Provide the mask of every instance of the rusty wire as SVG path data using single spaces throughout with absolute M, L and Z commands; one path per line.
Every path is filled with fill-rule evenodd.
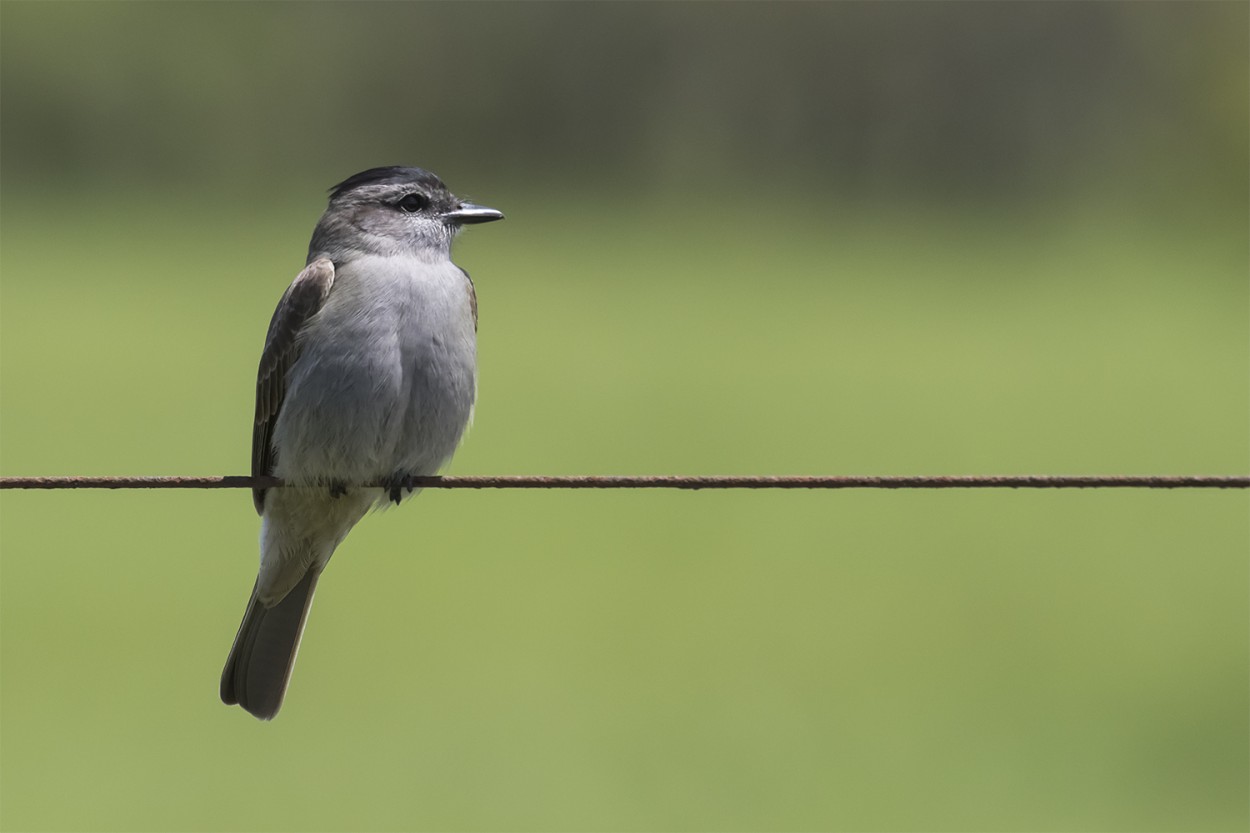
M 428 476 L 407 478 L 404 486 L 437 489 L 671 489 L 682 490 L 767 489 L 1090 489 L 1113 488 L 1165 489 L 1250 489 L 1250 476 L 1103 475 L 1087 476 L 1049 475 L 986 476 L 648 476 L 521 476 Z M 284 485 L 277 478 L 241 476 L 207 477 L 159 476 L 121 477 L 0 477 L 0 490 L 113 489 L 230 489 L 275 488 Z M 396 484 L 365 484 L 386 487 Z

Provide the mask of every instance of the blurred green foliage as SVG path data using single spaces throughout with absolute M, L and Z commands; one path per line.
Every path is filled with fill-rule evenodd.
M 3 4 L 0 8 L 0 471 L 6 474 L 217 474 L 247 470 L 255 364 L 272 306 L 298 268 L 326 186 L 364 166 L 424 164 L 510 219 L 465 233 L 456 253 L 479 287 L 482 379 L 477 422 L 451 469 L 457 473 L 1238 473 L 1250 466 L 1245 4 L 644 5 L 358 4 Z M 0 501 L 0 827 L 6 830 L 898 830 L 1245 830 L 1250 769 L 1250 534 L 1245 493 L 1154 492 L 834 493 L 432 493 L 361 523 L 327 572 L 283 715 L 267 726 L 217 702 L 216 682 L 254 574 L 256 521 L 245 492 L 4 493 Z
M 278 185 L 303 189 L 310 173 L 416 161 L 439 172 L 471 171 L 490 184 L 506 179 L 532 187 L 571 181 L 608 189 L 704 188 L 711 182 L 748 195 L 777 186 L 846 196 L 922 194 L 943 203 L 960 194 L 1026 199 L 1094 181 L 1150 200 L 1180 189 L 1244 203 L 1247 166 L 1246 42 L 1250 11 L 1245 3 L 732 3 L 264 3 L 8 2 L 1 11 L 0 90 L 5 183 L 186 182 L 269 193 Z

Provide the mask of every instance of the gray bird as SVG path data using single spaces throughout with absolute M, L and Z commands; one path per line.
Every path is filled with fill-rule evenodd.
M 476 296 L 470 277 L 450 260 L 450 244 L 463 225 L 503 219 L 502 212 L 456 199 L 436 176 L 420 168 L 384 167 L 360 172 L 332 188 L 328 206 L 313 232 L 306 266 L 285 292 L 271 320 L 259 366 L 251 474 L 277 476 L 290 486 L 254 490 L 254 503 L 261 517 L 259 574 L 221 678 L 221 699 L 265 720 L 274 718 L 282 704 L 317 581 L 339 543 L 372 506 L 399 502 L 413 492 L 401 486 L 408 476 L 434 474 L 450 459 L 470 421 L 476 396 Z

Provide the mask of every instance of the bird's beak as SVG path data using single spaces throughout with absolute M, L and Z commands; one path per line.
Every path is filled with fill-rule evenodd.
M 466 202 L 460 204 L 457 209 L 443 213 L 442 218 L 446 221 L 458 224 L 473 224 L 484 223 L 504 219 L 504 214 L 498 210 Z

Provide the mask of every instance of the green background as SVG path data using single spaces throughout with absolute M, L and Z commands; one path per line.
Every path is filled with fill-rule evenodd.
M 745 474 L 1238 474 L 1250 467 L 1246 4 L 1199 4 L 45 4 L 6 2 L 0 9 L 0 470 L 4 475 L 245 473 L 256 363 L 271 309 L 295 273 L 330 184 L 372 164 L 422 164 L 509 219 L 465 233 L 455 254 L 478 284 L 481 378 L 476 423 L 449 471 L 457 474 L 704 473 Z M 255 572 L 257 522 L 246 491 L 4 492 L 0 505 L 0 825 L 8 830 L 1229 830 L 1250 827 L 1250 502 L 1244 492 L 428 492 L 403 508 L 369 517 L 349 536 L 322 583 L 286 706 L 271 725 L 219 704 L 216 683 Z

